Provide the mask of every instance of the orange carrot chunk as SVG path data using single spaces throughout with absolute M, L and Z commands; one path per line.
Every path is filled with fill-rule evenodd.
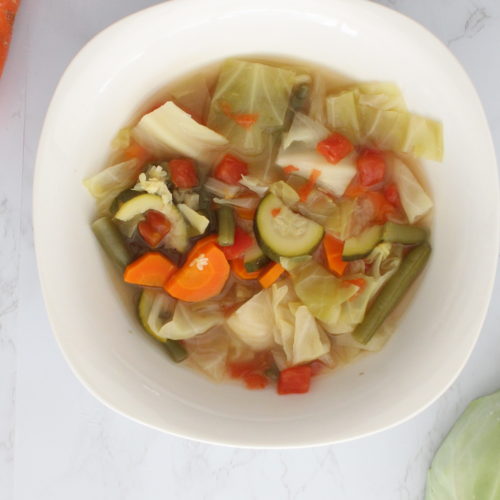
M 125 282 L 142 286 L 162 287 L 168 279 L 177 269 L 175 265 L 165 256 L 158 252 L 148 252 L 143 255 L 128 265 L 124 272 L 124 280 Z
M 283 172 L 286 174 L 292 174 L 294 172 L 299 170 L 298 168 L 292 165 L 289 165 L 283 168 Z
M 342 276 L 344 273 L 348 265 L 348 262 L 342 260 L 343 242 L 328 234 L 326 234 L 323 240 L 323 245 L 325 256 L 329 270 L 336 274 L 338 276 Z
M 259 282 L 263 288 L 269 288 L 273 283 L 277 281 L 280 276 L 286 271 L 279 263 L 271 263 L 262 271 L 258 279 Z
M 197 302 L 205 300 L 219 294 L 223 288 L 228 278 L 230 269 L 228 262 L 223 253 L 214 243 L 206 243 L 193 248 L 188 257 L 185 264 L 167 281 L 164 287 L 165 291 L 175 298 L 188 302 Z
M 312 191 L 317 181 L 321 174 L 321 170 L 313 169 L 308 180 L 304 185 L 300 187 L 298 193 L 302 202 L 305 202 Z

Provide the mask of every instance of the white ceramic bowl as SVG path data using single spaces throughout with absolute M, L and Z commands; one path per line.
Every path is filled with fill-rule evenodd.
M 208 442 L 255 447 L 294 447 L 338 442 L 373 433 L 408 419 L 431 403 L 450 385 L 463 367 L 479 335 L 493 284 L 498 246 L 498 197 L 496 163 L 491 138 L 479 99 L 465 72 L 447 49 L 422 27 L 397 13 L 372 3 L 358 0 L 177 0 L 147 9 L 114 24 L 91 41 L 72 62 L 60 82 L 47 115 L 38 152 L 34 196 L 35 243 L 44 295 L 55 337 L 79 380 L 101 401 L 130 418 L 163 431 Z M 443 164 L 425 164 L 436 205 L 433 227 L 433 254 L 416 294 L 394 336 L 383 350 L 333 374 L 315 380 L 312 391 L 307 395 L 278 397 L 273 390 L 249 391 L 232 384 L 216 385 L 188 369 L 170 363 L 160 346 L 141 333 L 132 309 L 123 302 L 117 277 L 104 257 L 89 227 L 95 209 L 93 201 L 82 185 L 82 180 L 103 167 L 111 139 L 140 103 L 171 80 L 196 67 L 231 55 L 270 54 L 300 58 L 325 65 L 359 80 L 388 80 L 400 84 L 411 110 L 443 121 L 446 153 Z

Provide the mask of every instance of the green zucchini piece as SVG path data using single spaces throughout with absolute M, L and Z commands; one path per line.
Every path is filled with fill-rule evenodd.
M 293 257 L 311 254 L 322 240 L 324 233 L 322 226 L 303 216 L 294 212 L 289 208 L 274 194 L 269 193 L 262 199 L 257 208 L 255 220 L 255 231 L 258 243 L 265 254 L 272 260 L 279 262 L 280 257 Z
M 387 242 L 397 243 L 411 245 L 419 244 L 427 240 L 427 231 L 422 228 L 404 224 L 399 224 L 392 222 L 386 222 L 382 234 L 382 239 Z
M 264 253 L 256 242 L 244 253 L 243 260 L 244 266 L 246 271 L 250 273 L 260 270 L 264 267 L 269 263 L 269 259 Z
M 392 311 L 421 272 L 426 264 L 431 252 L 431 248 L 428 242 L 424 242 L 411 250 L 403 260 L 399 268 L 385 285 L 366 314 L 364 320 L 355 329 L 352 335 L 359 342 L 365 344 L 371 339 L 386 318 Z
M 115 218 L 122 221 L 127 221 L 140 214 L 143 214 L 150 210 L 155 210 L 160 212 L 164 212 L 164 202 L 160 196 L 146 193 L 134 197 L 123 203 L 115 214 Z
M 228 206 L 222 206 L 217 210 L 218 220 L 218 244 L 221 246 L 230 246 L 234 244 L 235 226 L 235 221 L 234 212 L 232 208 Z
M 101 217 L 92 223 L 91 227 L 102 248 L 111 260 L 123 271 L 127 265 L 131 262 L 132 258 L 131 252 L 126 245 L 124 238 L 119 230 L 109 217 Z
M 170 297 L 163 292 L 154 290 L 144 289 L 138 301 L 137 310 L 139 321 L 146 332 L 165 345 L 165 349 L 173 361 L 178 363 L 186 359 L 188 354 L 182 343 L 176 340 L 172 340 L 161 337 L 158 333 L 163 325 L 172 318 L 172 306 L 174 302 Z
M 177 206 L 178 209 L 190 225 L 194 230 L 194 236 L 202 235 L 206 230 L 210 222 L 208 218 L 189 207 L 188 205 L 180 203 Z
M 110 212 L 114 216 L 121 206 L 126 202 L 140 194 L 139 192 L 132 189 L 126 189 L 119 194 L 113 201 L 110 207 Z
M 349 238 L 345 241 L 342 256 L 342 260 L 349 261 L 360 259 L 368 256 L 378 243 L 382 240 L 383 226 L 377 225 L 364 230 L 359 236 Z

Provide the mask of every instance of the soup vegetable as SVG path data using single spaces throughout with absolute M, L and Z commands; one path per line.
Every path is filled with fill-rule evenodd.
M 398 87 L 390 83 L 345 83 L 318 70 L 290 65 L 233 59 L 223 62 L 212 79 L 202 72 L 169 87 L 162 99 L 141 116 L 137 122 L 116 134 L 110 166 L 85 182 L 97 202 L 98 215 L 91 228 L 110 259 L 117 265 L 125 281 L 138 291 L 137 317 L 146 332 L 163 344 L 170 357 L 205 373 L 216 381 L 237 377 L 251 390 L 276 385 L 278 394 L 307 393 L 314 375 L 349 362 L 361 353 L 380 349 L 391 332 L 390 315 L 425 266 L 430 252 L 426 222 L 433 203 L 418 179 L 414 157 L 440 161 L 443 154 L 441 124 L 408 111 Z

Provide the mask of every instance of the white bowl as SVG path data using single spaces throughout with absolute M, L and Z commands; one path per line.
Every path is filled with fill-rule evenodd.
M 493 146 L 481 104 L 467 75 L 449 51 L 433 36 L 415 22 L 377 4 L 356 0 L 177 0 L 146 9 L 115 24 L 94 38 L 76 57 L 63 76 L 49 108 L 39 146 L 34 193 L 35 241 L 42 287 L 55 336 L 69 364 L 85 386 L 104 403 L 128 417 L 163 431 L 208 442 L 251 447 L 292 447 L 325 444 L 351 439 L 385 429 L 413 416 L 442 394 L 462 369 L 479 335 L 493 285 L 498 247 L 498 181 Z M 138 105 L 172 79 L 209 62 L 241 54 L 271 54 L 302 59 L 325 65 L 359 80 L 387 80 L 400 84 L 411 110 L 443 121 L 445 134 L 445 158 L 443 164 L 424 164 L 435 201 L 432 259 L 396 332 L 384 349 L 328 376 L 315 379 L 312 391 L 307 395 L 280 397 L 272 390 L 249 391 L 232 384 L 216 385 L 192 371 L 170 363 L 161 347 L 141 332 L 131 305 L 123 301 L 124 289 L 100 249 L 88 226 L 96 209 L 81 180 L 103 168 L 111 138 L 129 120 Z

